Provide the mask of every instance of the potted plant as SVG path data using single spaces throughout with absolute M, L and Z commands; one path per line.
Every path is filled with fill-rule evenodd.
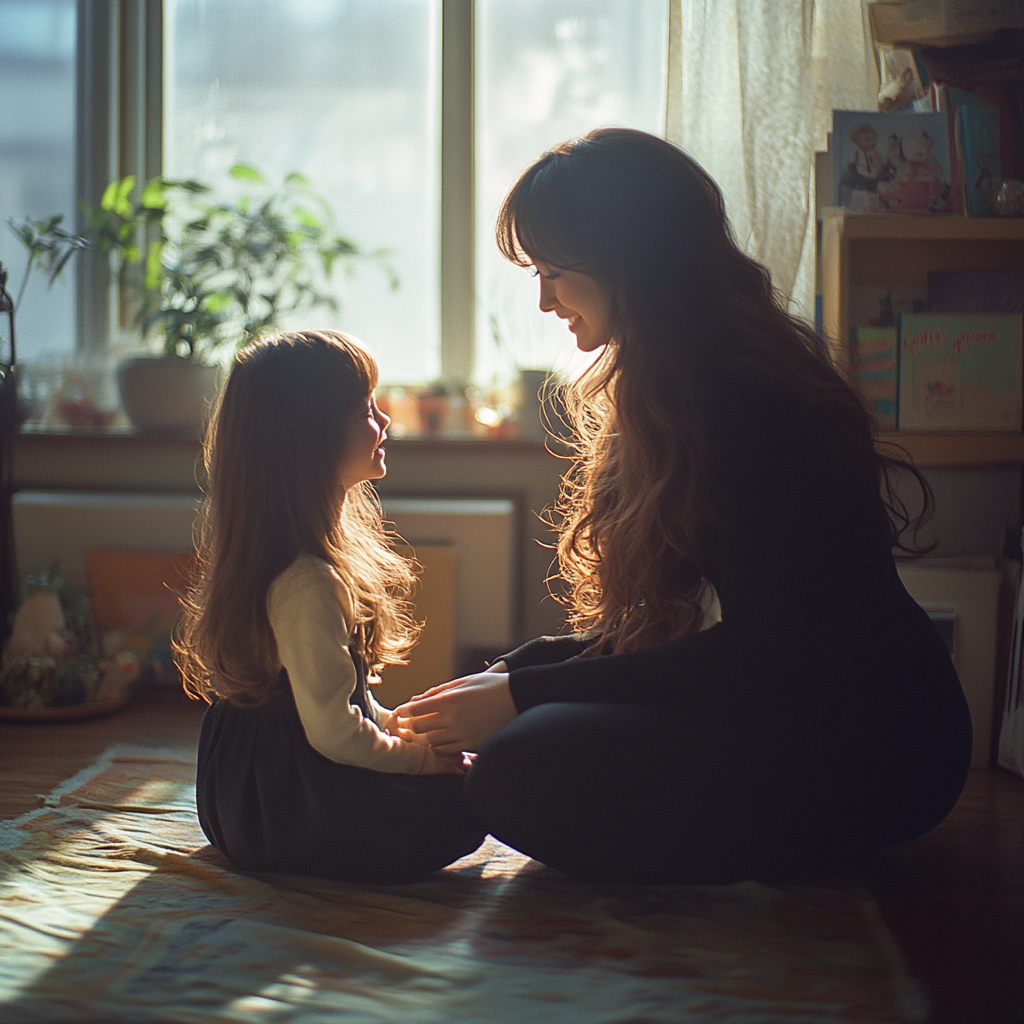
M 421 434 L 427 437 L 438 437 L 448 430 L 452 400 L 452 386 L 444 382 L 438 381 L 423 387 L 416 393 Z
M 138 191 L 132 175 L 109 183 L 98 207 L 82 204 L 85 226 L 83 240 L 62 231 L 59 219 L 12 226 L 38 264 L 55 276 L 77 250 L 87 247 L 114 260 L 118 282 L 146 341 L 155 341 L 158 349 L 126 359 L 117 369 L 123 407 L 136 426 L 192 428 L 200 425 L 215 393 L 217 371 L 225 356 L 258 335 L 278 328 L 284 318 L 316 308 L 338 309 L 337 300 L 326 288 L 338 266 L 364 258 L 375 261 L 398 284 L 381 251 L 367 252 L 336 232 L 330 207 L 301 174 L 290 174 L 274 189 L 256 169 L 239 163 L 230 170 L 231 177 L 249 190 L 232 199 L 218 197 L 209 186 L 194 180 L 151 179 Z

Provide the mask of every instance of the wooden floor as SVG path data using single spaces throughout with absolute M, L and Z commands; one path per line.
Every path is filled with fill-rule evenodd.
M 933 1008 L 931 1024 L 1020 1024 L 1024 1019 L 1024 781 L 999 769 L 972 772 L 962 798 L 947 820 L 929 835 L 881 854 L 865 878 L 904 954 L 912 974 L 923 982 Z M 38 724 L 0 722 L 0 818 L 10 818 L 38 806 L 38 797 L 86 765 L 112 743 L 130 741 L 195 744 L 204 706 L 166 690 L 139 699 L 113 716 L 76 723 Z

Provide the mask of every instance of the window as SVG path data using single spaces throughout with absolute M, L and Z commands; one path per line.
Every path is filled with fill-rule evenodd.
M 476 325 L 473 368 L 477 381 L 506 380 L 519 368 L 574 370 L 581 357 L 566 337 L 564 325 L 539 312 L 536 281 L 500 257 L 494 241 L 494 219 L 505 193 L 523 169 L 550 146 L 603 125 L 629 126 L 660 134 L 663 129 L 668 5 L 660 0 L 477 0 L 476 72 Z
M 62 212 L 69 229 L 74 224 L 75 144 L 76 0 L 0 0 L 0 258 L 9 272 L 8 286 L 17 301 L 25 261 L 23 249 L 6 227 L 8 217 L 20 221 L 26 214 L 38 218 Z M 47 293 L 45 279 L 39 274 L 30 280 L 18 318 L 19 360 L 37 361 L 71 351 L 74 345 L 75 300 L 73 271 Z
M 304 172 L 333 205 L 341 231 L 365 249 L 386 249 L 401 286 L 392 294 L 385 275 L 369 264 L 340 284 L 342 311 L 332 326 L 343 326 L 377 350 L 392 377 L 405 381 L 423 381 L 439 374 L 439 110 L 439 0 L 246 0 L 164 0 L 164 169 L 171 178 L 194 177 L 211 184 L 226 181 L 229 168 L 238 161 L 256 166 L 275 182 L 291 171 Z M 312 320 L 331 316 L 317 311 Z
M 660 133 L 663 127 L 668 0 L 236 0 L 144 0 L 122 7 L 112 25 L 103 5 L 60 0 L 0 0 L 0 11 L 50 9 L 72 19 L 60 39 L 73 38 L 75 9 L 94 20 L 81 28 L 78 52 L 111 50 L 111 78 L 105 104 L 101 80 L 79 90 L 79 127 L 91 112 L 102 129 L 106 108 L 120 112 L 106 139 L 102 130 L 85 132 L 93 150 L 78 158 L 98 165 L 110 150 L 106 180 L 123 173 L 195 176 L 220 188 L 232 163 L 249 162 L 273 179 L 298 169 L 331 201 L 341 230 L 366 249 L 387 249 L 401 286 L 391 293 L 385 276 L 370 264 L 340 282 L 341 315 L 315 314 L 321 326 L 342 326 L 362 338 L 378 353 L 385 381 L 414 384 L 437 378 L 484 383 L 509 380 L 519 368 L 567 367 L 573 349 L 565 335 L 540 315 L 530 277 L 504 264 L 493 245 L 493 219 L 504 192 L 524 166 L 551 144 L 603 124 L 625 124 Z M 23 197 L 6 200 L 5 216 L 70 208 L 66 196 L 29 207 Z M 78 175 L 97 197 L 101 175 L 82 175 Z M 27 307 L 20 336 L 35 334 Z M 79 328 L 80 346 L 102 331 Z M 6 140 L 0 137 L 0 160 L 6 174 Z M 64 58 L 73 82 L 73 46 Z

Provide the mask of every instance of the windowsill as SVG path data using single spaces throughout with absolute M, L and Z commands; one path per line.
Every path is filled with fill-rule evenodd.
M 199 447 L 202 439 L 195 431 L 188 429 L 143 429 L 127 426 L 118 426 L 103 428 L 77 427 L 46 427 L 27 425 L 21 428 L 18 443 L 33 444 L 44 444 L 50 441 L 79 444 L 115 442 L 128 444 L 138 442 Z M 457 450 L 469 450 L 484 449 L 488 451 L 515 450 L 531 451 L 548 447 L 565 448 L 564 442 L 554 439 L 511 437 L 481 437 L 463 434 L 444 434 L 436 436 L 412 435 L 388 438 L 387 447 L 430 450 L 446 449 Z

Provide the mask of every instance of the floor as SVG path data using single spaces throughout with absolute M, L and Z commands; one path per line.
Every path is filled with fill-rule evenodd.
M 880 854 L 864 879 L 874 894 L 914 976 L 923 982 L 934 1010 L 929 1024 L 1020 1024 L 1024 1019 L 1024 781 L 1001 769 L 972 771 L 962 798 L 945 822 L 928 835 Z M 195 744 L 204 707 L 166 689 L 148 694 L 114 715 L 87 721 L 41 724 L 0 722 L 0 819 L 13 817 L 38 806 L 38 797 L 84 766 L 112 743 L 130 741 Z

